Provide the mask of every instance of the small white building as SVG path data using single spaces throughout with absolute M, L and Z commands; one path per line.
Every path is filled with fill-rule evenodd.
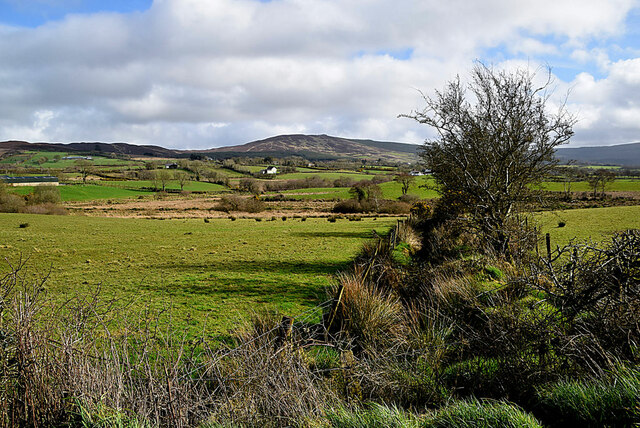
M 13 186 L 58 186 L 59 182 L 58 178 L 54 176 L 22 176 L 18 177 L 8 176 L 0 176 L 0 180 L 8 185 Z
M 263 170 L 261 170 L 262 175 L 263 174 L 267 174 L 271 175 L 273 174 L 277 174 L 277 168 L 274 166 L 270 166 Z

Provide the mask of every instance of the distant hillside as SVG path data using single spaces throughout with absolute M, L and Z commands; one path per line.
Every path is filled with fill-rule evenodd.
M 226 153 L 230 152 L 247 155 L 273 155 L 277 156 L 288 155 L 299 155 L 311 159 L 329 159 L 352 158 L 381 159 L 395 161 L 405 161 L 409 162 L 417 160 L 416 154 L 419 146 L 415 145 L 391 142 L 384 142 L 369 140 L 350 139 L 323 135 L 310 135 L 296 134 L 277 136 L 236 146 L 222 147 L 208 150 L 209 153 Z
M 105 154 L 113 153 L 137 156 L 148 156 L 174 158 L 188 157 L 194 154 L 202 154 L 217 158 L 226 158 L 236 156 L 267 157 L 283 157 L 297 155 L 302 156 L 310 160 L 353 159 L 384 160 L 394 162 L 415 162 L 418 158 L 417 154 L 421 145 L 358 139 L 352 139 L 321 135 L 310 135 L 296 134 L 277 136 L 240 145 L 215 148 L 204 150 L 174 150 L 152 145 L 141 146 L 125 143 L 82 142 L 65 144 L 57 143 L 30 143 L 22 141 L 10 141 L 0 142 L 0 152 L 7 152 L 27 150 L 58 151 L 89 153 L 101 152 Z M 640 142 L 611 146 L 568 148 L 560 147 L 555 154 L 563 162 L 573 160 L 580 164 L 615 165 L 630 167 L 640 167 Z
M 401 162 L 413 162 L 417 160 L 416 153 L 419 146 L 409 144 L 340 138 L 323 135 L 281 135 L 240 145 L 200 150 L 173 150 L 151 145 L 140 146 L 124 143 L 111 143 L 87 142 L 63 144 L 59 143 L 30 143 L 22 141 L 10 141 L 0 142 L 0 152 L 31 150 L 79 152 L 90 153 L 115 153 L 138 156 L 173 157 L 187 157 L 193 154 L 204 154 L 216 158 L 226 158 L 236 156 L 267 157 L 282 157 L 296 155 L 302 156 L 310 160 L 349 159 L 368 159 L 373 160 L 382 159 L 386 161 Z
M 52 151 L 77 152 L 93 153 L 100 152 L 107 154 L 112 153 L 140 156 L 171 157 L 177 157 L 180 151 L 163 148 L 158 146 L 146 145 L 141 146 L 125 143 L 111 143 L 89 142 L 70 143 L 66 144 L 58 143 L 45 143 L 41 142 L 35 143 L 31 143 L 23 141 L 5 141 L 0 143 L 0 152 L 5 152 L 29 150 Z
M 611 165 L 616 165 L 628 167 L 640 167 L 640 142 L 635 143 L 625 144 L 610 146 L 585 147 L 575 148 L 559 148 L 555 155 L 562 161 L 574 160 L 579 163 L 586 164 Z

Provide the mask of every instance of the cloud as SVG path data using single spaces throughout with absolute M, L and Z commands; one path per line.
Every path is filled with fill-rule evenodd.
M 304 132 L 421 143 L 432 131 L 397 115 L 421 108 L 421 97 L 416 88 L 429 92 L 460 73 L 464 75 L 485 50 L 505 46 L 500 55 L 504 64 L 543 64 L 548 59 L 565 55 L 576 64 L 598 63 L 607 75 L 598 81 L 591 73 L 577 75 L 573 82 L 576 109 L 587 113 L 576 136 L 585 145 L 607 135 L 611 143 L 630 137 L 638 130 L 629 117 L 635 107 L 622 102 L 637 91 L 635 60 L 610 62 L 605 48 L 592 48 L 593 41 L 619 37 L 627 13 L 637 4 L 631 0 L 542 0 L 538 2 L 495 0 L 485 2 L 418 0 L 392 3 L 380 0 L 326 0 L 318 3 L 301 0 L 279 0 L 265 3 L 252 0 L 158 0 L 145 12 L 77 14 L 33 28 L 0 26 L 0 97 L 0 140 L 9 139 L 126 141 L 139 144 L 156 144 L 169 147 L 200 148 L 240 143 L 281 133 Z M 615 121 L 617 133 L 606 133 L 602 120 Z M 596 108 L 594 102 L 612 106 L 611 110 Z

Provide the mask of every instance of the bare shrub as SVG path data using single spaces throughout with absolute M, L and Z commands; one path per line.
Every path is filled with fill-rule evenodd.
M 255 213 L 264 211 L 265 207 L 264 202 L 256 198 L 244 198 L 238 195 L 224 195 L 214 209 L 228 213 L 234 211 Z
M 358 201 L 354 199 L 346 199 L 348 200 L 343 200 L 336 203 L 332 209 L 333 212 L 338 213 L 363 213 L 364 211 L 362 204 Z
M 67 215 L 67 210 L 63 207 L 54 203 L 39 203 L 41 204 L 28 205 L 23 208 L 22 212 L 32 214 L 60 215 Z
M 411 205 L 407 203 L 399 201 L 391 201 L 385 200 L 380 203 L 379 206 L 375 212 L 379 213 L 392 214 L 409 214 L 411 207 Z
M 640 339 L 640 284 L 638 277 L 640 270 L 640 230 L 629 230 L 616 234 L 605 246 L 598 246 L 588 243 L 573 243 L 557 250 L 550 259 L 542 258 L 533 267 L 533 276 L 530 280 L 531 284 L 546 293 L 570 326 L 567 346 L 583 363 L 598 374 L 610 367 L 616 359 L 634 360 L 638 358 L 636 350 Z
M 249 198 L 244 200 L 240 207 L 242 212 L 243 211 L 250 213 L 256 213 L 261 212 L 265 210 L 265 203 L 260 200 L 256 198 Z
M 24 197 L 15 194 L 9 193 L 0 189 L 0 212 L 15 213 L 22 211 L 26 203 Z

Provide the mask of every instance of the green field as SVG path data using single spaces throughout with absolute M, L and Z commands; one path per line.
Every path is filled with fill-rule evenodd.
M 295 199 L 306 200 L 312 199 L 323 200 L 330 200 L 347 199 L 351 197 L 349 193 L 349 188 L 336 188 L 328 187 L 326 188 L 312 188 L 288 190 L 280 192 L 270 193 L 271 194 L 283 194 Z M 433 185 L 433 180 L 428 177 L 417 177 L 414 183 L 409 189 L 408 194 L 417 196 L 421 199 L 430 199 L 438 197 L 437 192 L 431 188 L 425 188 L 424 185 Z M 389 181 L 379 185 L 382 192 L 382 197 L 386 199 L 396 199 L 402 195 L 401 184 L 393 181 Z
M 617 179 L 606 186 L 606 191 L 640 192 L 640 180 L 628 179 Z M 571 192 L 588 192 L 592 190 L 586 181 L 580 181 L 571 183 Z M 541 186 L 545 190 L 562 192 L 564 190 L 564 186 L 562 182 L 546 182 Z
M 277 177 L 279 179 L 299 179 L 312 178 L 316 177 L 325 179 L 330 180 L 336 180 L 340 178 L 346 178 L 359 181 L 362 180 L 371 180 L 376 174 L 368 174 L 353 172 L 318 171 L 317 171 L 313 172 L 299 172 L 284 174 L 278 174 Z
M 537 213 L 533 216 L 540 222 L 542 233 L 550 233 L 553 247 L 565 245 L 573 238 L 582 241 L 590 238 L 597 241 L 608 238 L 617 231 L 627 229 L 640 228 L 640 206 L 622 206 L 618 207 L 590 208 Z M 558 227 L 559 222 L 567 223 L 564 227 Z
M 325 219 L 293 219 L 269 221 L 214 219 L 207 223 L 201 220 L 161 220 L 100 218 L 76 216 L 50 216 L 15 214 L 0 214 L 0 258 L 15 262 L 20 256 L 29 258 L 28 265 L 42 273 L 52 269 L 46 287 L 57 302 L 76 293 L 85 293 L 100 287 L 105 297 L 114 297 L 129 301 L 133 298 L 135 307 L 143 308 L 147 305 L 159 309 L 170 304 L 174 307 L 175 321 L 196 331 L 207 324 L 213 333 L 224 333 L 252 311 L 262 308 L 276 309 L 289 314 L 297 314 L 325 300 L 324 288 L 332 283 L 332 274 L 348 265 L 365 240 L 371 237 L 373 229 L 382 234 L 397 220 L 392 218 L 368 219 L 356 222 L 341 219 L 332 224 Z M 27 228 L 19 228 L 20 223 L 29 223 Z
M 64 185 L 58 186 L 63 201 L 81 201 L 107 199 L 112 199 L 135 198 L 141 195 L 148 195 L 149 192 L 101 185 L 87 184 L 86 185 L 79 184 L 75 185 Z M 16 194 L 26 195 L 33 192 L 34 186 L 22 186 L 13 188 L 10 190 Z
M 22 164 L 22 166 L 47 168 L 58 169 L 76 166 L 77 159 L 62 159 L 54 161 L 54 156 L 60 156 L 60 158 L 67 156 L 75 156 L 75 153 L 59 152 L 29 151 L 17 155 L 11 156 L 1 160 L 0 164 Z M 91 165 L 100 166 L 117 166 L 132 165 L 138 163 L 134 161 L 110 158 L 99 156 L 92 156 L 92 159 L 88 161 Z M 37 161 L 45 156 L 48 160 L 41 164 Z

